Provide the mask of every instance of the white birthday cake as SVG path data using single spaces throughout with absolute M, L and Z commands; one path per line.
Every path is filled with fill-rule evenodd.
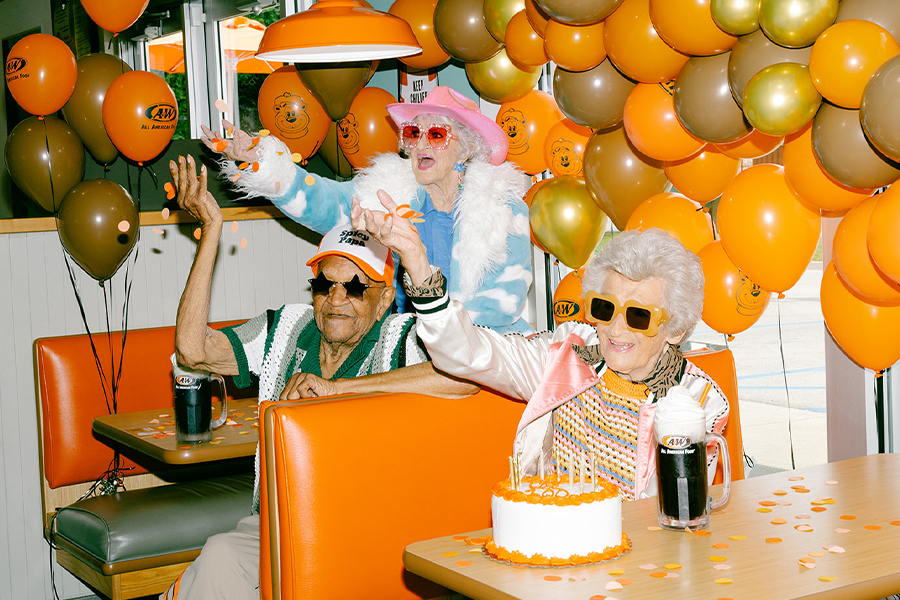
M 497 484 L 492 491 L 493 536 L 486 541 L 485 550 L 489 556 L 505 562 L 538 566 L 564 566 L 588 564 L 609 560 L 626 552 L 631 544 L 622 530 L 622 511 L 618 488 L 606 482 L 588 483 L 568 483 L 553 474 L 543 477 L 525 476 L 515 489 L 508 478 Z

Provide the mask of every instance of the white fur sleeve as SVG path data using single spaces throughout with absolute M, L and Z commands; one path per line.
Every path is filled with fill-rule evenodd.
M 280 197 L 289 188 L 297 173 L 297 168 L 291 157 L 291 152 L 285 144 L 275 136 L 261 137 L 257 147 L 259 168 L 255 173 L 251 168 L 239 169 L 237 164 L 233 161 L 226 159 L 220 161 L 221 171 L 224 176 L 233 181 L 235 189 L 245 198 L 254 197 L 262 197 L 275 198 Z M 235 175 L 241 176 L 235 181 Z

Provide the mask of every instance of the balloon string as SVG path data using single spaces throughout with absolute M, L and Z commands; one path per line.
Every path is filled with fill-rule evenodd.
M 49 139 L 47 131 L 47 125 L 46 120 L 40 119 L 44 126 L 45 148 L 47 152 L 47 167 L 49 179 L 50 193 L 51 201 L 54 209 L 53 212 L 55 216 L 58 212 L 58 208 L 53 184 L 52 161 L 52 155 L 49 146 Z
M 783 370 L 783 375 L 786 397 L 788 412 L 787 420 L 788 428 L 791 463 L 792 470 L 796 469 L 791 421 L 791 410 L 789 389 L 786 372 L 786 365 L 784 353 L 784 346 L 782 334 L 782 329 L 780 309 L 780 300 L 783 294 L 779 294 L 776 304 L 777 308 L 779 343 L 779 347 Z

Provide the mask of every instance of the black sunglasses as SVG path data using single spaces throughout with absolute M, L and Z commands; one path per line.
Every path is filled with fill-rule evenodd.
M 366 290 L 372 286 L 361 282 L 357 274 L 349 281 L 345 282 L 333 281 L 324 276 L 324 273 L 320 272 L 316 278 L 308 280 L 312 291 L 313 295 L 327 295 L 335 285 L 342 285 L 347 296 L 358 300 L 362 298 Z

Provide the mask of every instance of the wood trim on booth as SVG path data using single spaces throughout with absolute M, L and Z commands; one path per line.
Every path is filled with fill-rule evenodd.
M 55 217 L 38 217 L 40 218 L 0 219 L 0 234 L 53 231 L 57 229 Z M 222 209 L 224 221 L 231 221 L 287 218 L 276 206 L 264 206 L 232 207 Z M 194 218 L 184 211 L 180 210 L 171 211 L 168 219 L 163 219 L 161 212 L 149 212 L 141 213 L 140 218 L 141 226 L 178 224 L 196 222 Z

